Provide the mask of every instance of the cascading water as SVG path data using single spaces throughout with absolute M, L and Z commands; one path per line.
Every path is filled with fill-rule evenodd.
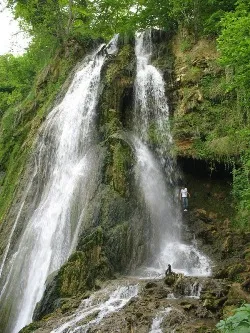
M 175 176 L 177 172 L 175 166 L 175 162 L 171 155 L 171 150 L 172 138 L 169 123 L 169 112 L 167 100 L 165 96 L 165 84 L 161 73 L 150 63 L 152 54 L 151 30 L 136 35 L 136 47 L 135 47 L 137 62 L 137 73 L 135 83 L 135 110 L 133 132 L 130 138 L 134 147 L 137 159 L 136 174 L 141 188 L 144 195 L 146 205 L 149 212 L 152 228 L 151 248 L 154 259 L 154 273 L 162 274 L 170 262 L 173 268 L 186 274 L 193 275 L 206 275 L 210 272 L 208 259 L 203 255 L 192 245 L 187 245 L 182 243 L 180 235 L 181 222 L 182 218 L 180 212 L 178 201 L 178 192 L 175 187 Z M 149 141 L 153 138 L 157 147 L 154 154 L 150 149 Z
M 129 285 L 127 286 L 115 286 L 115 291 L 110 288 L 104 289 L 98 292 L 94 293 L 91 297 L 86 300 L 82 302 L 75 314 L 68 318 L 66 318 L 66 322 L 52 331 L 50 333 L 84 333 L 88 332 L 88 329 L 98 324 L 104 318 L 114 312 L 118 311 L 122 308 L 129 302 L 131 298 L 137 296 L 139 288 L 138 285 Z M 94 319 L 87 321 L 87 323 L 83 324 L 82 323 L 85 318 L 93 316 L 96 315 Z
M 169 307 L 159 313 L 157 315 L 153 320 L 151 328 L 149 332 L 150 333 L 163 333 L 162 328 L 161 330 L 161 325 L 164 318 L 172 309 L 173 308 Z
M 95 112 L 99 94 L 100 73 L 106 57 L 102 51 L 104 44 L 91 56 L 87 57 L 75 76 L 62 102 L 54 108 L 46 119 L 43 131 L 37 147 L 37 170 L 33 178 L 34 186 L 37 186 L 36 208 L 30 216 L 14 254 L 3 268 L 2 280 L 0 285 L 2 290 L 0 298 L 0 325 L 2 333 L 15 333 L 32 320 L 32 315 L 36 304 L 42 297 L 45 287 L 45 282 L 48 275 L 59 268 L 66 260 L 76 245 L 77 238 L 83 217 L 85 208 L 98 183 L 99 166 L 98 159 L 99 154 L 95 151 L 94 126 Z M 116 51 L 117 37 L 105 48 L 110 55 Z M 4 261 L 8 255 L 4 254 Z

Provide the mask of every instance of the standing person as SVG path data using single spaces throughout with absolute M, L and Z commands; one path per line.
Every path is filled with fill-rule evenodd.
M 184 211 L 187 211 L 188 205 L 188 195 L 190 198 L 190 195 L 188 191 L 186 186 L 182 186 L 180 193 L 180 199 L 182 202 L 182 206 L 183 204 Z

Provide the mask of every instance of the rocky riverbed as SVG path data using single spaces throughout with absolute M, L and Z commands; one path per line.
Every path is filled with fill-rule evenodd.
M 215 326 L 223 314 L 225 308 L 243 300 L 250 302 L 250 297 L 243 290 L 238 283 L 231 284 L 228 280 L 209 277 L 187 277 L 181 274 L 171 274 L 161 279 L 144 280 L 131 277 L 117 279 L 105 283 L 99 291 L 95 291 L 90 297 L 83 300 L 77 298 L 63 301 L 61 307 L 54 313 L 46 317 L 41 321 L 32 324 L 20 332 L 28 332 L 47 333 L 52 332 L 56 333 L 77 332 L 118 332 L 127 333 L 136 332 L 140 333 L 179 332 L 215 332 Z

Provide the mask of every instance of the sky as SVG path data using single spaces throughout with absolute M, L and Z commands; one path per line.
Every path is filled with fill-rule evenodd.
M 25 47 L 27 47 L 29 42 L 28 38 L 25 34 L 21 32 L 17 21 L 15 21 L 9 9 L 6 8 L 6 0 L 0 0 L 0 55 L 7 53 L 12 53 L 16 55 L 21 54 L 25 51 Z

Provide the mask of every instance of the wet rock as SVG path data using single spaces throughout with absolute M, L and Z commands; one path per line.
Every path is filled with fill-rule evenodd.
M 237 280 L 239 276 L 239 274 L 246 271 L 247 267 L 247 266 L 242 260 L 242 262 L 234 264 L 226 265 L 223 267 L 222 267 L 215 271 L 214 276 L 215 278 L 222 279 L 228 278 L 232 280 Z
M 195 312 L 195 316 L 197 316 L 199 318 L 213 318 L 213 315 L 206 307 L 202 306 L 198 306 Z
M 103 233 L 101 228 L 97 228 L 91 235 L 88 235 L 85 240 L 84 246 L 81 247 L 83 251 L 76 251 L 62 267 L 53 278 L 48 281 L 45 293 L 40 302 L 38 303 L 34 312 L 34 320 L 39 320 L 44 316 L 52 312 L 63 305 L 66 298 L 72 297 L 83 294 L 88 290 L 94 289 L 100 283 L 100 279 L 104 280 L 112 277 L 112 269 L 108 260 L 107 259 L 103 250 Z
M 167 333 L 167 329 L 170 328 L 172 329 L 177 327 L 177 326 L 186 322 L 187 322 L 187 316 L 184 311 L 184 310 L 180 308 L 181 309 L 175 309 L 171 310 L 168 314 L 164 319 L 162 325 L 163 329 L 165 328 Z
M 201 292 L 201 299 L 203 307 L 204 307 L 208 310 L 214 313 L 218 313 L 228 298 L 228 293 L 229 287 L 223 280 L 219 280 L 211 279 L 211 280 L 207 282 L 204 286 L 202 291 Z
M 243 252 L 243 256 L 246 260 L 250 261 L 250 247 L 244 250 L 246 251 Z
M 234 239 L 233 238 L 230 234 L 229 236 L 227 236 L 222 245 L 222 253 L 224 257 L 227 257 L 232 251 Z
M 220 268 L 215 271 L 214 276 L 217 279 L 223 279 L 228 278 L 228 267 L 222 267 L 224 268 Z
M 184 301 L 180 303 L 181 307 L 186 311 L 188 311 L 192 309 L 197 308 L 195 307 L 197 306 L 192 303 L 185 301 Z
M 201 220 L 207 223 L 213 222 L 212 221 L 213 219 L 211 218 L 211 214 L 208 214 L 206 210 L 202 209 L 196 209 L 195 212 L 196 217 Z
M 157 286 L 157 284 L 153 282 L 149 282 L 145 285 L 145 289 L 156 288 Z
M 174 273 L 166 275 L 164 281 L 167 286 L 173 286 L 178 279 L 178 275 Z
M 246 244 L 250 244 L 250 232 L 246 232 L 243 234 L 243 238 Z

